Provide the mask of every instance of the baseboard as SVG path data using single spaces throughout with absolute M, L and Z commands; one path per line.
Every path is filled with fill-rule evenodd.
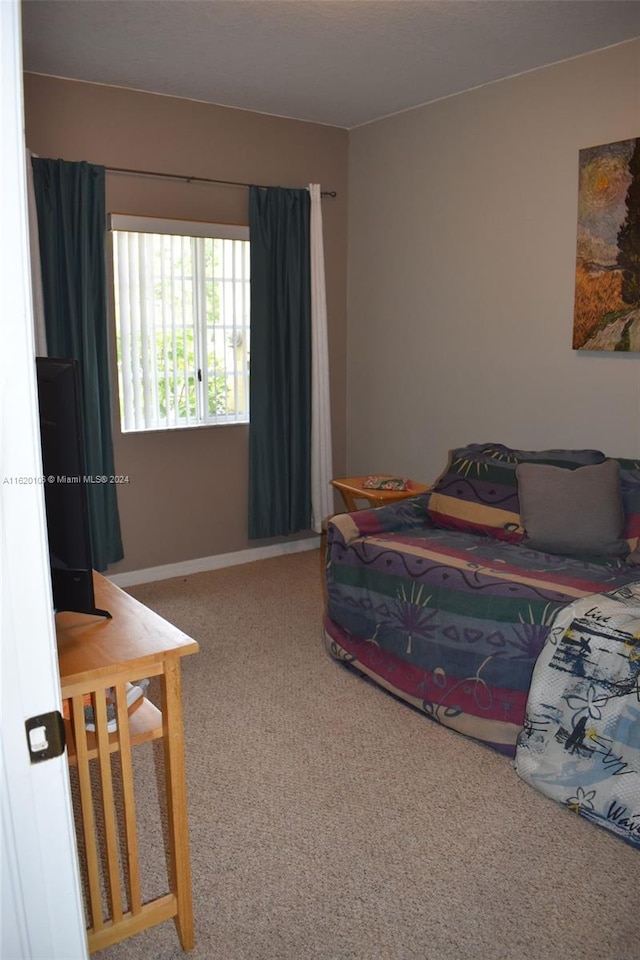
M 297 553 L 319 548 L 320 544 L 320 536 L 314 537 L 224 554 L 201 558 L 107 576 L 109 580 L 120 587 L 124 587 L 178 577 L 216 569 L 249 563 L 255 561 L 293 553 Z

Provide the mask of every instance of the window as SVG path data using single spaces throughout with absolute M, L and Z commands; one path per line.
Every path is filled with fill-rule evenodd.
M 124 432 L 249 422 L 249 352 L 250 268 L 248 227 L 158 220 L 112 214 L 116 334 L 121 425 Z

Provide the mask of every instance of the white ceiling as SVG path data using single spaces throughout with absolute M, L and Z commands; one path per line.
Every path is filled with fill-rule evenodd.
M 640 2 L 636 0 L 354 0 L 23 0 L 24 68 L 28 71 L 149 91 L 348 128 L 494 81 L 640 36 Z

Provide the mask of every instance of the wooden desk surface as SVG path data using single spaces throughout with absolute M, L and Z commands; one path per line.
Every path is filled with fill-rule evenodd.
M 114 673 L 135 673 L 145 677 L 145 666 L 162 661 L 196 653 L 199 648 L 198 643 L 95 571 L 93 576 L 96 606 L 112 613 L 112 620 L 90 615 L 66 612 L 56 613 L 56 623 L 59 667 L 63 696 L 65 687 L 104 675 L 113 678 Z
M 80 799 L 77 811 L 84 840 L 84 864 L 87 876 L 86 893 L 91 918 L 87 933 L 89 952 L 95 952 L 172 917 L 183 949 L 192 950 L 194 939 L 189 853 L 180 668 L 179 657 L 198 652 L 198 643 L 99 574 L 93 573 L 96 606 L 112 614 L 111 620 L 99 616 L 65 612 L 55 615 L 62 699 L 72 698 L 72 720 L 68 723 L 69 761 L 77 766 Z M 140 875 L 131 746 L 149 740 L 162 738 L 164 746 L 164 776 L 167 808 L 168 894 L 143 903 Z M 129 717 L 124 699 L 126 681 L 154 676 L 160 677 L 161 712 L 147 700 Z M 111 685 L 116 689 L 117 730 L 108 732 L 106 709 L 96 709 L 98 694 Z M 94 697 L 96 735 L 84 731 L 83 698 L 87 693 Z M 119 753 L 122 785 L 121 799 L 115 800 L 110 755 Z M 95 812 L 98 805 L 102 808 L 105 864 L 99 856 Z M 100 788 L 96 795 L 90 768 L 92 760 L 100 767 Z M 123 852 L 118 842 L 120 805 L 125 826 Z M 103 886 L 108 890 L 106 903 L 108 916 L 104 915 Z M 125 855 L 129 870 L 126 880 L 123 865 Z

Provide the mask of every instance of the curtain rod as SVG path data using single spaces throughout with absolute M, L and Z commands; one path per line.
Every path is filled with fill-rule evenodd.
M 187 183 L 196 182 L 210 183 L 248 188 L 253 185 L 263 187 L 263 185 L 195 176 L 180 175 L 167 173 L 126 168 L 110 167 L 105 167 L 106 171 L 110 173 L 115 173 L 173 179 L 183 181 Z M 326 197 L 335 198 L 337 195 L 336 191 L 321 191 L 321 196 Z

